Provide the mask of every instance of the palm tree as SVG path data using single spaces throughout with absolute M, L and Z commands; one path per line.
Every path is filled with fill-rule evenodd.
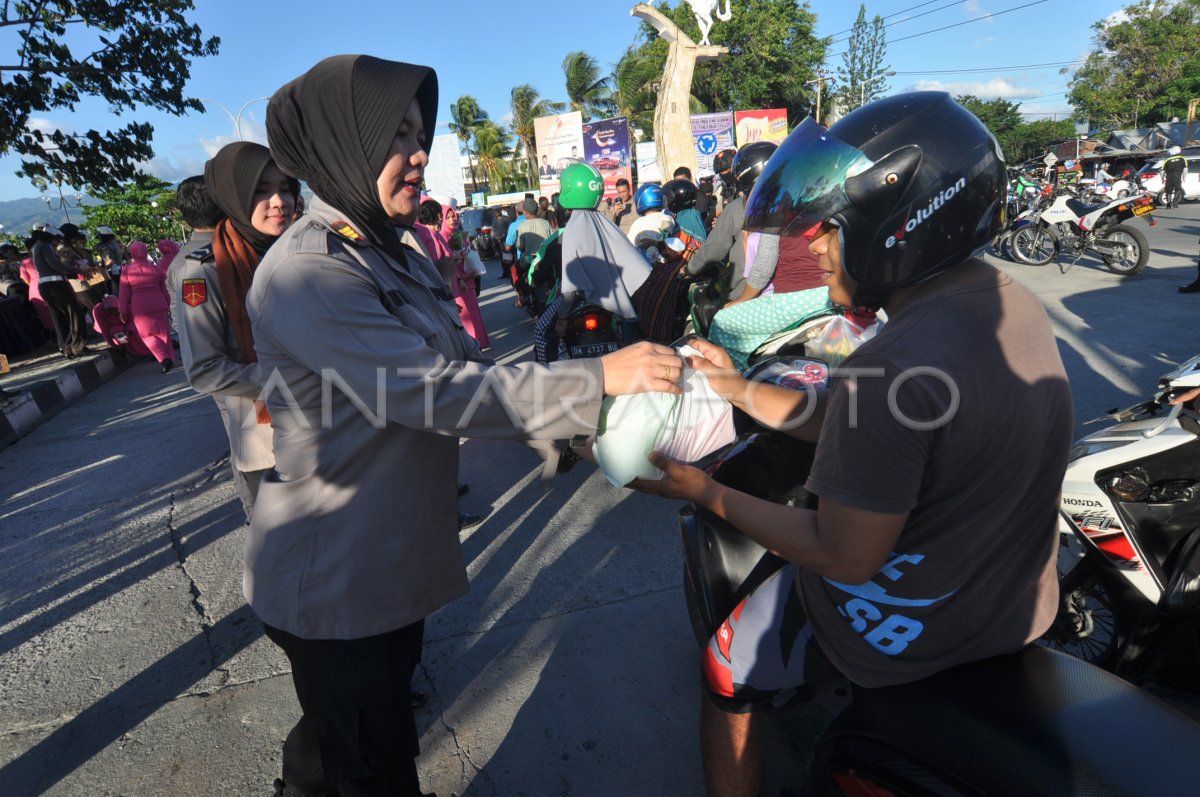
M 470 143 L 476 131 L 488 118 L 487 112 L 480 108 L 478 101 L 470 95 L 461 95 L 450 107 L 452 120 L 449 124 L 449 128 L 458 138 L 466 151 L 473 185 L 477 184 L 477 179 Z
M 522 143 L 531 171 L 536 168 L 535 124 L 534 119 L 559 113 L 566 109 L 566 104 L 539 98 L 538 92 L 529 84 L 521 84 L 511 90 L 512 132 Z
M 564 60 L 563 67 L 566 83 L 566 89 L 571 109 L 582 113 L 583 121 L 590 121 L 594 114 L 606 113 L 612 109 L 612 95 L 607 77 L 602 77 L 598 63 L 593 57 L 582 51 L 569 52 Z
M 638 47 L 630 46 L 615 66 L 611 81 L 613 88 L 612 96 L 615 114 L 627 116 L 631 128 L 641 135 L 653 135 L 654 116 L 663 65 L 657 63 Z
M 475 131 L 475 149 L 479 166 L 486 178 L 492 193 L 497 193 L 497 188 L 501 188 L 511 173 L 509 134 L 490 120 L 484 120 Z

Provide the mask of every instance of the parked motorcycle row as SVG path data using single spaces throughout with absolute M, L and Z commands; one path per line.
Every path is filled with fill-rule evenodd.
M 1042 182 L 1017 173 L 1010 183 L 1008 202 L 1008 225 L 993 242 L 994 252 L 1019 264 L 1043 266 L 1062 256 L 1071 257 L 1071 266 L 1086 254 L 1097 256 L 1108 270 L 1122 276 L 1133 276 L 1144 269 L 1149 259 L 1150 249 L 1145 234 L 1131 223 L 1136 219 L 1148 216 L 1158 207 L 1152 195 L 1127 179 L 1105 184 L 1084 180 L 1076 184 Z

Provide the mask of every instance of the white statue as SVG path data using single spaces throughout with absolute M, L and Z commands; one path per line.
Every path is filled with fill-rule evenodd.
M 701 40 L 698 42 L 699 46 L 710 46 L 709 35 L 715 19 L 722 21 L 729 21 L 731 17 L 730 0 L 725 0 L 726 4 L 724 13 L 720 13 L 719 4 L 720 0 L 685 0 L 692 9 L 701 32 Z

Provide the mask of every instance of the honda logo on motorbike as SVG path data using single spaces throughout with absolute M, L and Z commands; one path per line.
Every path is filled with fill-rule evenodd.
M 1063 502 L 1065 505 L 1087 507 L 1102 507 L 1103 505 L 1100 501 L 1096 500 L 1064 497 Z
M 966 184 L 965 178 L 960 178 L 955 184 L 937 194 L 929 200 L 927 207 L 918 210 L 915 216 L 909 215 L 901 229 L 897 230 L 895 234 L 888 238 L 885 244 L 886 248 L 891 248 L 904 239 L 905 235 L 912 232 L 926 220 L 943 207 L 943 205 L 965 188 Z

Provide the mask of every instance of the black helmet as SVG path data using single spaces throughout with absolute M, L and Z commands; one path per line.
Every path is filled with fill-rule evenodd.
M 662 191 L 665 197 L 668 209 L 673 213 L 677 213 L 687 208 L 695 207 L 698 194 L 697 186 L 688 179 L 673 179 L 662 186 Z
M 749 193 L 766 165 L 779 147 L 774 142 L 760 141 L 745 146 L 738 151 L 733 161 L 733 176 L 738 193 Z
M 736 155 L 736 150 L 731 148 L 720 150 L 714 157 L 712 167 L 717 176 L 725 187 L 732 191 L 735 187 L 732 177 L 732 170 L 734 158 Z
M 975 116 L 942 92 L 912 92 L 875 101 L 845 116 L 827 130 L 808 118 L 790 134 L 768 165 L 747 201 L 745 229 L 800 236 L 824 221 L 840 226 L 843 244 L 841 259 L 848 276 L 859 285 L 857 304 L 878 308 L 893 289 L 923 280 L 961 263 L 994 237 L 1003 225 L 1007 184 L 1004 158 L 994 137 Z
M 719 175 L 731 169 L 737 150 L 730 148 L 719 151 L 714 157 L 713 162 L 713 169 L 715 173 Z

